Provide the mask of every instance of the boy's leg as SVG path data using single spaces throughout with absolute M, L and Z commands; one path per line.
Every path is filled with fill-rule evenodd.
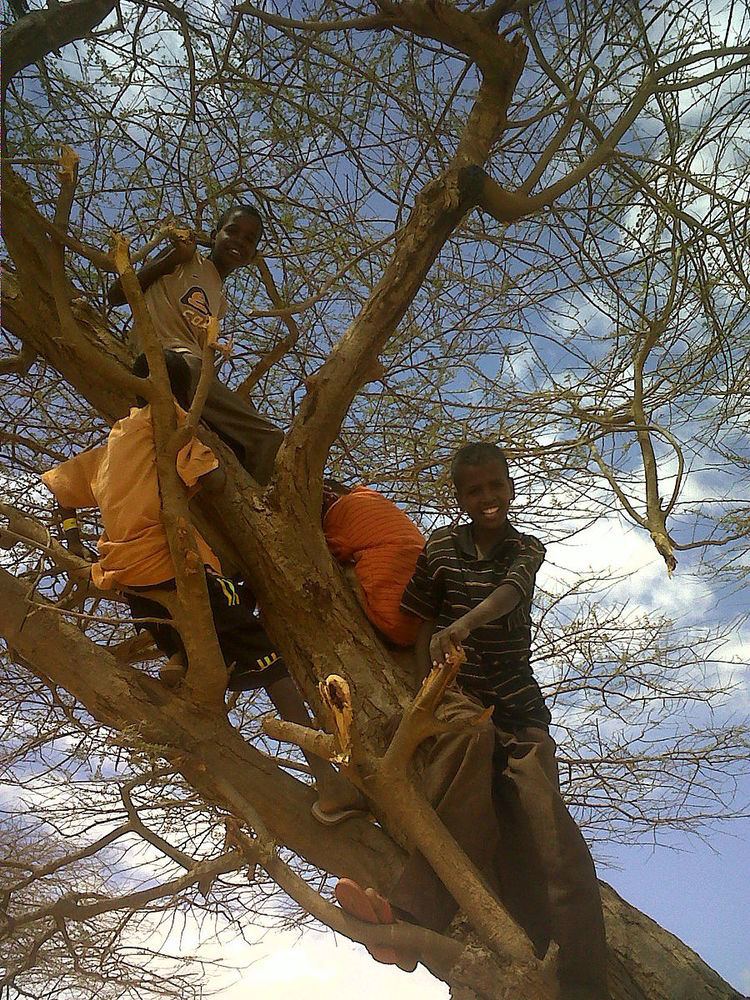
M 274 459 L 284 437 L 283 432 L 257 410 L 250 402 L 228 388 L 215 377 L 211 383 L 201 418 L 233 449 L 244 468 L 263 486 L 271 477 Z M 201 368 L 201 359 L 191 354 L 183 354 L 191 373 L 191 399 L 197 385 Z
M 439 718 L 446 722 L 467 722 L 467 732 L 438 735 L 425 745 L 421 789 L 448 830 L 486 880 L 488 887 L 495 892 L 495 863 L 500 835 L 492 792 L 493 762 L 495 731 L 491 721 L 469 729 L 469 722 L 481 712 L 483 706 L 477 701 L 456 690 L 448 690 L 438 711 Z M 446 929 L 457 909 L 455 901 L 423 856 L 416 851 L 408 861 L 398 881 L 388 895 L 391 904 L 423 926 L 439 931 Z
M 246 588 L 227 577 L 218 575 L 214 571 L 206 569 L 207 589 L 214 625 L 222 655 L 228 671 L 228 689 L 234 691 L 250 691 L 265 687 L 277 680 L 288 676 L 283 661 L 275 651 L 259 620 L 254 614 L 255 604 L 254 595 Z
M 499 809 L 507 821 L 503 873 L 509 882 L 515 881 L 515 900 L 533 897 L 538 889 L 546 883 L 546 912 L 537 924 L 529 926 L 521 913 L 521 921 L 533 938 L 548 920 L 549 933 L 559 945 L 558 970 L 562 999 L 569 997 L 578 1000 L 607 1000 L 607 951 L 599 887 L 592 858 L 582 835 L 560 796 L 554 742 L 545 730 L 529 727 L 515 732 L 498 734 L 504 753 L 504 766 L 496 784 Z M 510 910 L 516 910 L 509 898 Z
M 135 627 L 138 632 L 145 630 L 151 634 L 158 649 L 169 657 L 168 662 L 160 668 L 159 675 L 161 680 L 170 687 L 176 685 L 184 675 L 186 668 L 186 658 L 183 644 L 177 630 L 166 622 L 135 622 Z M 170 618 L 170 612 L 162 604 L 137 594 L 126 594 L 133 618 Z
M 276 653 L 263 627 L 232 581 L 209 572 L 206 576 L 208 593 L 218 639 L 225 662 L 229 668 L 234 667 L 229 683 L 230 688 L 236 690 L 250 690 L 265 687 L 270 699 L 283 719 L 310 728 L 312 722 L 303 699 Z M 356 788 L 336 771 L 331 764 L 313 755 L 305 754 L 319 794 L 317 809 L 324 817 L 354 810 L 363 811 L 367 808 L 363 797 Z

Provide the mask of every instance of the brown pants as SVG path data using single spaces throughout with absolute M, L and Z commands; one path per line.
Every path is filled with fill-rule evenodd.
M 283 439 L 283 432 L 264 416 L 247 400 L 223 384 L 217 377 L 211 383 L 201 418 L 234 451 L 242 465 L 259 484 L 263 485 L 267 483 L 272 473 L 274 459 Z M 201 358 L 184 352 L 183 357 L 191 371 L 191 399 L 196 389 L 201 369 Z
M 442 821 L 532 941 L 540 958 L 553 938 L 559 946 L 558 973 L 563 997 L 579 1000 L 607 1000 L 606 947 L 600 895 L 593 862 L 585 841 L 560 796 L 554 742 L 544 729 L 530 727 L 513 732 L 503 731 L 489 722 L 471 732 L 438 736 L 426 747 L 421 787 Z M 392 903 L 422 925 L 440 931 L 446 928 L 458 907 L 420 853 L 414 853 L 389 897 Z M 448 691 L 439 714 L 448 721 L 468 720 L 482 709 L 477 701 L 457 691 Z

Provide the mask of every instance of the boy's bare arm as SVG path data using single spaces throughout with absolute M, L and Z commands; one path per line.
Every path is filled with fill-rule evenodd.
M 58 512 L 61 519 L 63 538 L 67 549 L 74 555 L 89 562 L 97 562 L 98 555 L 82 543 L 77 517 L 77 512 L 75 508 L 68 508 L 58 505 Z
M 144 265 L 136 274 L 141 288 L 144 292 L 158 279 L 173 272 L 178 266 L 190 260 L 196 251 L 196 238 L 191 234 L 189 238 L 182 238 L 175 236 L 170 236 L 172 246 Z M 119 277 L 111 285 L 107 294 L 109 304 L 114 306 L 126 304 L 126 299 Z
M 429 653 L 431 661 L 435 664 L 443 662 L 451 652 L 465 640 L 476 628 L 510 614 L 521 601 L 521 594 L 515 586 L 506 583 L 499 586 L 477 606 L 446 628 L 438 631 L 432 636 Z

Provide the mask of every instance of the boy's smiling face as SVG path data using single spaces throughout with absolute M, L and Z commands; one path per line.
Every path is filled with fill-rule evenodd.
M 455 484 L 457 500 L 460 507 L 470 518 L 474 526 L 481 531 L 488 534 L 502 530 L 505 526 L 510 505 L 515 496 L 513 483 L 503 462 L 499 461 L 492 461 L 478 465 L 463 465 L 459 468 Z
M 249 264 L 256 256 L 258 243 L 261 235 L 262 225 L 258 217 L 240 208 L 231 213 L 215 236 L 211 257 L 220 274 L 224 277 L 238 268 Z

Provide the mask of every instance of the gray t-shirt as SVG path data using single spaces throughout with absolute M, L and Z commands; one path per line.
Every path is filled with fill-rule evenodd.
M 143 294 L 154 325 L 156 334 L 164 349 L 178 350 L 201 356 L 210 318 L 222 319 L 227 309 L 227 302 L 223 292 L 222 281 L 213 263 L 196 252 L 190 261 L 177 267 L 173 272 L 158 279 Z M 131 343 L 139 354 L 143 349 L 136 323 L 131 332 Z

